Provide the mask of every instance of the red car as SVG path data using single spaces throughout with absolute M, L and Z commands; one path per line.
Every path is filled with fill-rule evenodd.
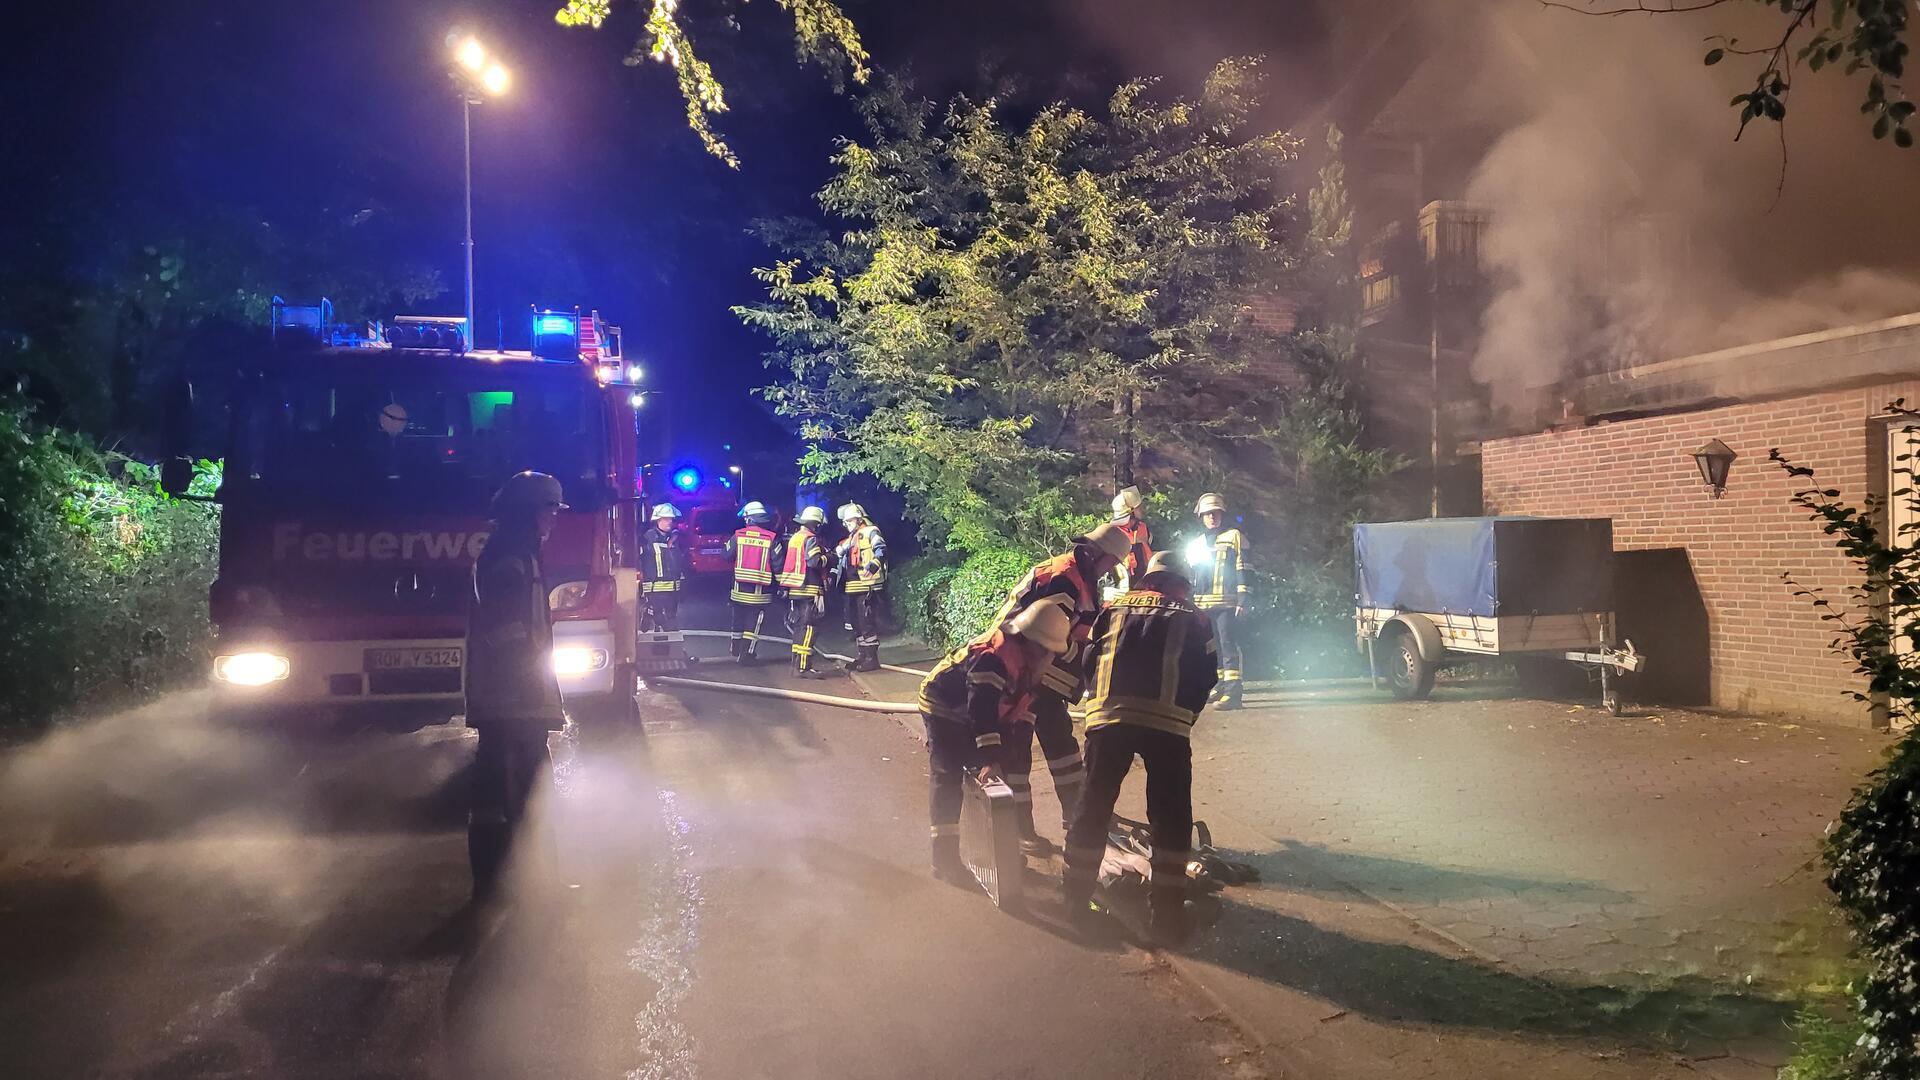
M 691 573 L 698 575 L 710 574 L 723 575 L 731 573 L 732 564 L 724 545 L 741 524 L 736 506 L 729 504 L 708 503 L 694 506 L 688 514 L 687 541 Z

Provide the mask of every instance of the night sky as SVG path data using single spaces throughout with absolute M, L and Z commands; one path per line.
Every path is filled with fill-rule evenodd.
M 460 312 L 460 114 L 443 40 L 453 26 L 476 32 L 515 72 L 509 99 L 474 109 L 477 325 L 483 347 L 503 321 L 511 343 L 530 303 L 596 308 L 625 329 L 628 353 L 642 357 L 675 417 L 672 453 L 712 452 L 696 442 L 730 440 L 772 459 L 791 459 L 791 443 L 747 391 L 767 378 L 759 358 L 766 341 L 739 326 L 726 308 L 760 295 L 748 271 L 769 257 L 747 230 L 762 215 L 809 212 L 836 136 L 857 131 L 849 101 L 833 93 L 821 72 L 794 61 L 790 20 L 772 1 L 687 0 L 697 44 L 714 64 L 734 107 L 718 124 L 743 161 L 737 172 L 708 157 L 685 126 L 682 103 L 663 64 L 622 65 L 643 20 L 638 0 L 616 0 L 614 19 L 601 31 L 564 30 L 551 19 L 557 0 L 463 5 L 347 0 L 315 5 L 196 0 L 162 3 L 27 6 L 5 80 L 10 149 L 0 167 L 15 205 L 36 208 L 0 226 L 8 258 L 65 261 L 84 274 L 103 230 L 135 233 L 184 206 L 243 211 L 297 232 L 302 222 L 363 211 L 394 260 L 437 266 L 448 290 L 426 312 Z M 1228 52 L 1277 53 L 1281 104 L 1303 98 L 1315 75 L 1295 57 L 1314 26 L 1310 3 L 1209 2 L 1172 6 L 1131 0 L 923 4 L 854 0 L 848 4 L 879 69 L 907 73 L 930 96 L 980 87 L 985 71 L 1016 79 L 1031 98 L 1064 94 L 1092 102 L 1128 75 L 1161 74 L 1181 90 Z M 734 13 L 737 32 L 713 20 Z

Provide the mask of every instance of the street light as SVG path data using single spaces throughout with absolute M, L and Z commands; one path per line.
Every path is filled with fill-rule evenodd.
M 498 97 L 506 93 L 511 84 L 511 72 L 497 61 L 490 59 L 486 48 L 477 38 L 455 32 L 447 38 L 456 64 L 456 78 L 460 85 L 463 114 L 463 169 L 465 181 L 465 329 L 464 336 L 466 348 L 472 350 L 474 343 L 474 289 L 472 211 L 471 133 L 471 105 L 484 102 L 483 94 Z
M 740 490 L 744 496 L 745 479 L 743 469 L 738 465 L 730 465 L 727 470 L 739 478 Z

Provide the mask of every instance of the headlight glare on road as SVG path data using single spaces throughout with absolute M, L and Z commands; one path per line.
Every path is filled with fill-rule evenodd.
M 290 662 L 286 656 L 268 652 L 258 651 L 216 656 L 214 663 L 214 676 L 216 680 L 238 686 L 256 687 L 287 679 L 290 672 Z
M 608 652 L 603 649 L 569 646 L 555 647 L 552 654 L 553 670 L 558 677 L 575 677 L 605 668 L 608 663 Z

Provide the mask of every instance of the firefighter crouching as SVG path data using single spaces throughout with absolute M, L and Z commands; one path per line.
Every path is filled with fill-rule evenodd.
M 1005 779 L 1014 794 L 1024 853 L 1043 856 L 1053 849 L 1038 833 L 1034 821 L 1031 786 L 1032 744 L 1037 737 L 1051 774 L 1060 804 L 1063 833 L 1072 821 L 1085 775 L 1081 749 L 1075 737 L 1069 706 L 1079 701 L 1085 688 L 1080 656 L 1101 606 L 1100 580 L 1126 557 L 1127 536 L 1113 524 L 1103 524 L 1075 540 L 1072 550 L 1036 565 L 1017 585 L 996 618 L 996 626 L 1037 605 L 1052 605 L 1064 612 L 1070 621 L 1069 643 L 1037 676 L 1031 724 L 1019 723 L 1010 730 L 1005 761 Z
M 818 530 L 826 525 L 826 515 L 819 506 L 807 506 L 796 517 L 796 528 L 787 541 L 776 583 L 784 592 L 787 601 L 786 626 L 791 643 L 793 672 L 797 677 L 818 679 L 826 676 L 814 665 L 816 625 L 824 615 L 825 587 L 829 558 L 827 550 L 818 538 Z
M 1064 892 L 1069 911 L 1081 918 L 1098 916 L 1091 903 L 1113 809 L 1135 754 L 1146 768 L 1147 813 L 1152 835 L 1150 927 L 1155 938 L 1170 944 L 1183 940 L 1188 930 L 1185 903 L 1192 828 L 1191 730 L 1218 678 L 1210 622 L 1191 603 L 1189 585 L 1164 552 L 1152 560 L 1137 587 L 1108 606 L 1097 619 L 1086 653 L 1089 693 L 1086 708 L 1087 786 L 1067 840 Z
M 776 534 L 768 527 L 771 516 L 762 502 L 752 501 L 741 508 L 740 514 L 746 523 L 728 540 L 726 547 L 733 563 L 733 582 L 730 594 L 732 617 L 731 652 L 740 664 L 751 664 L 756 658 L 756 644 L 764 628 L 765 617 L 775 598 L 774 575 Z
M 886 544 L 881 532 L 868 521 L 863 507 L 856 503 L 842 505 L 838 516 L 848 535 L 835 550 L 840 568 L 841 583 L 856 638 L 857 656 L 850 668 L 855 671 L 874 671 L 880 668 L 879 649 L 886 577 Z
M 474 564 L 466 639 L 465 699 L 466 723 L 478 733 L 478 744 L 471 774 L 468 844 L 475 900 L 485 901 L 495 894 L 508 854 L 521 831 L 532 791 L 552 773 L 547 748 L 548 732 L 564 727 L 561 696 L 552 664 L 552 629 L 548 595 L 542 577 L 539 554 L 563 504 L 561 484 L 549 475 L 528 471 L 513 475 L 492 499 L 491 516 L 496 524 Z
M 643 608 L 640 627 L 643 632 L 669 632 L 678 630 L 678 604 L 686 573 L 684 554 L 674 539 L 675 520 L 681 515 L 670 503 L 660 503 L 651 508 L 651 526 L 642 534 L 641 587 Z
M 934 875 L 957 884 L 967 882 L 971 877 L 961 858 L 959 832 L 965 772 L 976 768 L 983 778 L 999 773 L 1007 729 L 1029 709 L 1038 673 L 1067 646 L 1071 621 L 1060 605 L 1046 603 L 1032 605 L 985 636 L 946 656 L 921 685 L 919 702 L 929 747 L 929 803 L 932 865 Z
M 1144 500 L 1138 488 L 1130 485 L 1112 499 L 1112 524 L 1127 537 L 1128 551 L 1125 559 L 1116 570 L 1119 592 L 1124 593 L 1144 574 L 1146 565 L 1154 554 L 1150 527 L 1140 513 Z
M 1222 709 L 1231 710 L 1242 707 L 1242 674 L 1241 621 L 1246 615 L 1249 597 L 1246 569 L 1246 542 L 1240 529 L 1226 527 L 1226 504 L 1221 494 L 1203 493 L 1194 508 L 1207 532 L 1190 547 L 1193 602 L 1210 619 L 1218 650 L 1219 682 L 1214 696 Z

